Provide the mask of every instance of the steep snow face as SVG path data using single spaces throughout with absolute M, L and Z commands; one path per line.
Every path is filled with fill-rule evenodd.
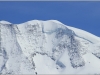
M 23 73 L 24 75 L 25 72 L 28 73 L 34 74 L 33 73 L 35 72 L 31 69 L 30 69 L 31 67 L 31 63 L 30 65 L 29 60 L 25 59 L 27 58 L 22 54 L 22 51 L 17 41 L 15 31 L 12 24 L 8 24 L 6 21 L 6 24 L 3 20 L 3 24 L 0 24 L 0 30 L 1 28 L 0 34 L 1 38 L 0 36 L 0 73 L 3 74 L 18 74 Z M 29 72 L 28 68 L 29 69 L 31 70 Z M 24 70 L 26 69 L 26 71 Z M 25 71 L 24 73 L 23 71 L 24 71 Z
M 26 56 L 30 56 L 31 55 L 35 52 L 38 53 L 45 54 L 55 61 L 56 61 L 56 64 L 59 60 L 59 59 L 62 55 L 65 50 L 67 50 L 71 61 L 72 66 L 75 67 L 83 66 L 85 65 L 84 61 L 81 56 L 79 51 L 78 51 L 80 48 L 80 43 L 79 45 L 78 40 L 75 40 L 75 33 L 73 31 L 62 25 L 51 21 L 36 21 L 38 22 L 31 21 L 30 23 L 30 21 L 22 25 L 18 25 L 17 24 L 16 29 L 18 36 L 18 41 L 22 49 Z M 80 62 L 77 61 L 81 60 L 80 61 Z
M 46 21 L 38 20 L 33 20 L 20 24 L 16 24 L 14 25 L 10 23 L 3 21 L 0 22 L 1 28 L 1 38 L 0 45 L 1 43 L 0 58 L 0 67 L 0 73 L 3 74 L 9 73 L 18 74 L 61 74 L 100 74 L 100 65 L 99 67 L 100 59 L 100 38 L 92 34 L 82 30 L 72 27 L 65 25 L 62 23 L 56 20 L 50 20 Z M 92 61 L 96 60 L 95 61 L 95 62 Z
M 76 33 L 78 37 L 85 39 L 91 42 L 92 43 L 99 43 L 100 41 L 100 37 L 98 37 L 90 33 L 83 30 L 72 27 L 68 26 L 67 27 L 72 30 Z

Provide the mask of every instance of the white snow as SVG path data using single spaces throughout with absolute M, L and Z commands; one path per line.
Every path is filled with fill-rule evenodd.
M 100 42 L 100 37 L 98 37 L 88 32 L 81 29 L 76 28 L 68 26 L 67 27 L 75 32 L 78 36 L 86 39 L 94 43 L 96 43 Z
M 0 22 L 2 24 L 12 24 L 10 22 L 3 20 L 1 21 Z
M 14 74 L 35 74 L 37 71 L 37 74 L 100 74 L 100 38 L 86 31 L 76 28 L 66 25 L 56 20 L 49 20 L 45 21 L 39 20 L 32 20 L 24 23 L 19 24 L 9 25 L 7 24 L 12 24 L 6 21 L 0 21 L 1 33 L 0 43 L 1 47 L 0 54 L 0 73 L 3 74 L 9 73 Z

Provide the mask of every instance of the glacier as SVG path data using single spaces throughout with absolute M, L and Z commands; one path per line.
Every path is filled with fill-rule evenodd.
M 0 74 L 100 74 L 100 37 L 98 37 L 88 32 L 81 29 L 80 29 L 66 25 L 56 20 L 45 20 L 47 21 L 39 20 L 33 20 L 29 21 L 19 24 L 13 24 L 9 22 L 3 20 L 1 21 L 0 22 Z

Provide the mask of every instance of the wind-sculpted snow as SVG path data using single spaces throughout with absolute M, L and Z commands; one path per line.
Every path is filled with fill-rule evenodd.
M 100 38 L 97 37 L 91 34 L 87 32 L 76 29 L 65 25 L 58 21 L 54 20 L 43 21 L 39 20 L 34 20 L 19 24 L 12 24 L 8 22 L 5 21 L 1 21 L 0 24 L 1 28 L 0 46 L 0 73 L 3 74 L 81 74 L 91 74 L 91 70 L 92 72 L 92 74 L 100 74 L 100 66 L 96 65 L 96 64 L 100 63 L 100 43 L 99 43 L 95 41 L 100 41 Z M 94 62 L 93 64 L 92 59 L 91 57 L 93 57 L 93 60 L 98 60 Z M 88 58 L 90 54 L 91 54 L 90 60 Z M 90 34 L 91 38 L 89 36 Z M 87 37 L 85 36 L 88 35 Z

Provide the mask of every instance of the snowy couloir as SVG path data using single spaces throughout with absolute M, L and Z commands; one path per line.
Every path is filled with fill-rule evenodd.
M 90 33 L 83 30 L 68 26 L 56 20 L 49 20 L 45 21 L 39 20 L 32 20 L 24 23 L 18 24 L 13 24 L 9 22 L 5 21 L 1 20 L 3 21 L 0 21 L 0 74 L 100 74 L 100 37 L 98 37 Z

